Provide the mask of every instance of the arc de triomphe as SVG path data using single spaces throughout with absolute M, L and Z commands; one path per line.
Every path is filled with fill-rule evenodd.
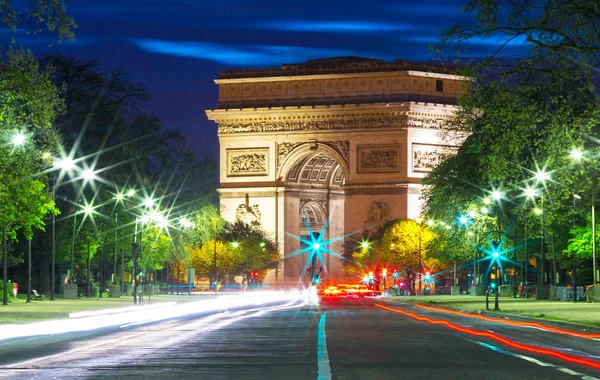
M 239 219 L 262 227 L 275 240 L 282 258 L 300 249 L 300 242 L 288 234 L 308 236 L 308 222 L 312 231 L 320 231 L 328 218 L 327 238 L 374 228 L 391 218 L 415 218 L 420 212 L 421 179 L 442 159 L 455 151 L 460 141 L 451 141 L 441 133 L 444 121 L 453 116 L 457 98 L 471 90 L 465 79 L 442 68 L 400 61 L 392 63 L 360 58 L 338 58 L 312 61 L 296 65 L 285 65 L 277 69 L 222 72 L 221 77 L 215 81 L 219 87 L 218 109 L 207 111 L 208 118 L 217 123 L 220 143 L 220 200 L 222 217 L 230 222 Z M 307 254 L 283 259 L 280 268 L 268 273 L 265 283 L 295 285 L 301 277 Z M 352 280 L 344 276 L 342 260 L 327 254 L 325 279 L 334 282 Z M 342 254 L 342 240 L 328 248 Z

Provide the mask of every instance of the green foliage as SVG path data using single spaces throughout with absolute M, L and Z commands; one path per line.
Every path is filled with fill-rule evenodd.
M 43 0 L 29 0 L 29 5 L 24 11 L 14 6 L 12 0 L 0 0 L 0 7 L 1 21 L 14 33 L 20 25 L 31 23 L 44 26 L 47 30 L 56 32 L 60 42 L 64 39 L 74 39 L 74 31 L 77 27 L 72 17 L 67 14 L 66 7 L 67 0 L 55 0 L 51 1 Z M 38 27 L 33 29 L 33 32 L 40 32 L 42 29 Z
M 587 259 L 591 258 L 593 255 L 592 234 L 591 221 L 588 221 L 587 226 L 577 227 L 571 230 L 571 238 L 569 239 L 567 248 L 563 252 L 569 257 L 577 256 L 578 258 Z M 600 226 L 596 225 L 596 247 L 598 247 L 600 242 L 599 240 L 600 234 Z
M 223 235 L 224 241 L 231 242 L 231 249 L 233 254 L 234 264 L 230 274 L 235 275 L 240 275 L 245 277 L 250 270 L 259 270 L 263 276 L 268 269 L 273 269 L 277 268 L 279 264 L 277 251 L 274 242 L 266 236 L 264 232 L 238 220 L 234 223 L 228 223 L 225 227 Z
M 13 294 L 13 284 L 11 281 L 7 281 L 8 286 L 7 289 L 7 303 L 10 303 L 14 297 Z M 4 301 L 4 281 L 0 279 L 0 301 Z
M 0 144 L 0 216 L 0 225 L 6 226 L 9 237 L 16 238 L 16 231 L 23 228 L 26 237 L 31 237 L 33 228 L 44 230 L 45 226 L 44 216 L 55 211 L 54 204 L 46 186 L 46 179 L 41 174 L 47 164 L 43 154 L 54 151 L 59 137 L 51 123 L 64 106 L 59 97 L 59 90 L 52 84 L 50 72 L 43 70 L 31 52 L 20 50 L 11 50 L 8 55 L 8 59 L 0 63 L 0 133 L 2 137 Z M 20 145 L 13 144 L 13 137 L 19 134 L 24 135 L 24 142 Z
M 152 227 L 144 230 L 144 238 L 142 244 L 142 252 L 140 260 L 138 260 L 138 264 L 144 271 L 161 270 L 166 262 L 170 251 L 171 251 L 171 240 L 162 229 Z
M 549 57 L 545 60 L 525 60 L 529 66 L 525 70 L 503 69 L 488 62 L 483 66 L 475 67 L 470 73 L 475 77 L 472 97 L 460 100 L 458 115 L 449 128 L 469 134 L 457 155 L 448 159 L 432 171 L 425 181 L 429 186 L 424 193 L 426 215 L 429 219 L 449 221 L 456 225 L 455 218 L 470 211 L 480 214 L 483 207 L 488 207 L 495 217 L 478 226 L 478 240 L 487 231 L 503 231 L 513 220 L 520 236 L 525 228 L 535 232 L 533 238 L 539 232 L 540 217 L 532 212 L 535 207 L 541 207 L 541 195 L 544 194 L 545 225 L 549 232 L 554 232 L 560 253 L 566 241 L 566 235 L 583 204 L 590 202 L 593 188 L 592 179 L 600 175 L 593 152 L 582 162 L 575 162 L 569 156 L 574 147 L 594 152 L 596 144 L 592 137 L 598 136 L 599 115 L 590 86 L 591 77 L 588 69 Z M 451 246 L 454 252 L 470 252 L 466 240 L 453 232 Z M 482 200 L 489 198 L 493 188 L 503 192 L 503 199 L 486 206 Z M 523 194 L 523 189 L 534 185 L 538 192 L 534 199 L 527 199 Z M 539 169 L 550 173 L 550 180 L 542 183 L 534 178 Z M 574 207 L 573 193 L 580 193 L 584 199 Z

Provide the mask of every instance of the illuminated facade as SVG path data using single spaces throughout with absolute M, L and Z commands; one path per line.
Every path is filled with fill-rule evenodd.
M 463 78 L 441 68 L 399 61 L 393 63 L 359 58 L 338 58 L 313 61 L 297 65 L 285 65 L 278 69 L 223 72 L 216 82 L 219 87 L 218 109 L 207 111 L 208 118 L 217 122 L 220 144 L 220 200 L 222 217 L 230 221 L 240 219 L 265 229 L 277 244 L 282 257 L 300 249 L 300 242 L 286 233 L 302 236 L 308 235 L 307 221 L 313 231 L 320 231 L 328 218 L 327 238 L 376 228 L 388 220 L 399 218 L 415 218 L 420 212 L 421 179 L 448 154 L 455 152 L 461 141 L 449 137 L 443 130 L 444 122 L 453 116 L 457 98 L 470 91 L 469 84 Z M 280 268 L 269 273 L 265 283 L 295 285 L 299 280 L 307 254 L 283 260 Z M 326 281 L 345 281 L 341 260 L 332 256 L 326 256 Z M 338 253 L 342 253 L 342 241 L 328 247 Z

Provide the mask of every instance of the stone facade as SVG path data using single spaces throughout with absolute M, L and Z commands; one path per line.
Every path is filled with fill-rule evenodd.
M 415 218 L 420 212 L 421 179 L 448 155 L 454 153 L 462 141 L 461 136 L 451 136 L 444 129 L 444 124 L 454 116 L 456 99 L 471 90 L 465 78 L 452 74 L 441 68 L 422 67 L 404 62 L 390 64 L 379 61 L 362 60 L 359 64 L 330 65 L 325 61 L 265 71 L 226 72 L 216 81 L 220 90 L 218 109 L 207 111 L 207 116 L 218 124 L 220 147 L 220 191 L 222 216 L 227 220 L 235 220 L 238 209 L 251 208 L 261 215 L 260 224 L 274 239 L 283 258 L 301 248 L 298 240 L 287 234 L 305 236 L 309 233 L 306 222 L 312 231 L 320 231 L 328 218 L 329 222 L 326 237 L 332 237 L 376 228 L 387 220 L 398 218 Z M 279 269 L 268 275 L 266 282 L 294 285 L 300 281 L 305 257 L 297 255 L 283 260 Z M 330 255 L 326 257 L 326 278 L 332 282 L 353 280 L 345 277 L 341 260 Z M 338 241 L 330 249 L 342 253 L 342 242 Z

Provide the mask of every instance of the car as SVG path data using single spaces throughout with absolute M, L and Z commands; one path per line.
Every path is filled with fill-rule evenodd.
M 364 284 L 338 284 L 337 289 L 347 298 L 362 298 L 369 295 L 373 295 L 374 291 L 370 289 Z

